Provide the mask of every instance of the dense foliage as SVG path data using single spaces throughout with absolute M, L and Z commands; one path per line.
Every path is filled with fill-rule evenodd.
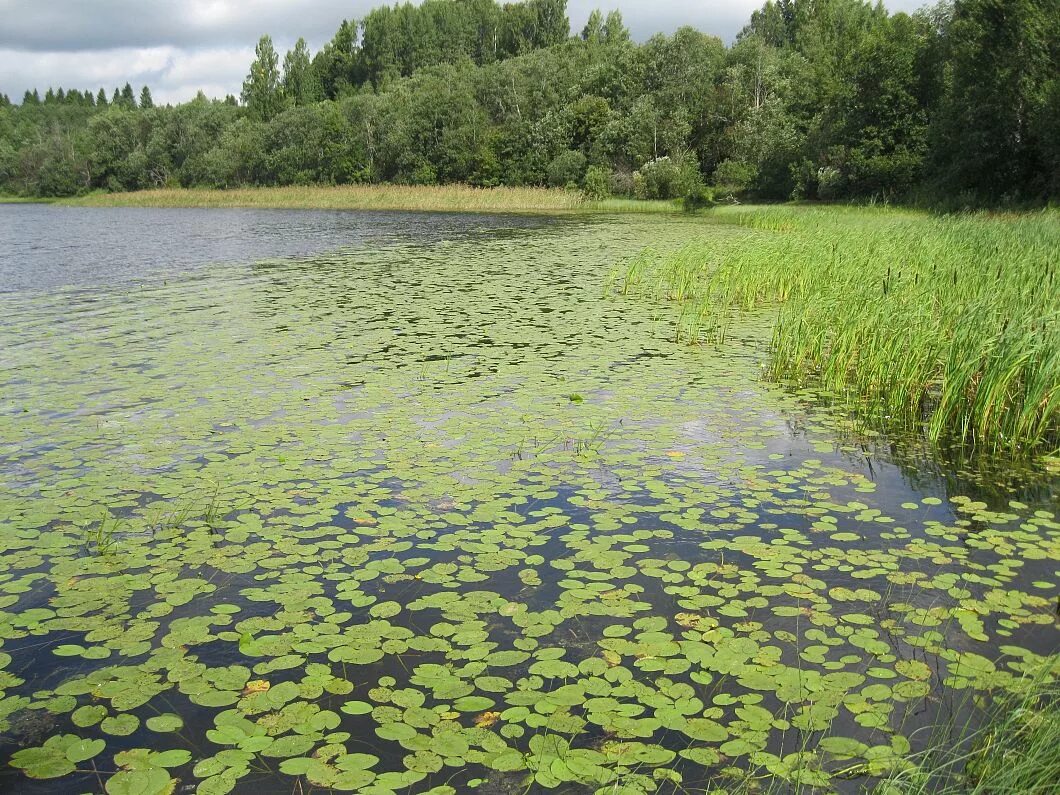
M 138 98 L 130 85 L 114 93 L 68 90 L 28 91 L 19 106 L 0 96 L 0 191 L 29 196 L 71 195 L 99 189 L 121 191 L 168 185 L 217 187 L 378 182 L 580 186 L 596 198 L 610 194 L 655 198 L 702 194 L 702 185 L 760 198 L 874 198 L 888 200 L 943 196 L 961 203 L 1046 199 L 1060 194 L 1060 20 L 1054 0 L 958 0 L 913 14 L 894 14 L 863 0 L 768 0 L 731 45 L 688 27 L 635 44 L 617 12 L 593 14 L 581 34 L 572 38 L 564 0 L 534 0 L 501 6 L 490 0 L 428 0 L 371 11 L 360 23 L 344 21 L 330 42 L 313 57 L 302 40 L 282 59 L 267 36 L 260 40 L 239 101 L 198 98 L 177 106 L 156 107 L 146 87 Z

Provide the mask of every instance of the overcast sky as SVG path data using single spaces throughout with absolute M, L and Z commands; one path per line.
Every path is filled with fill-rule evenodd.
M 190 100 L 200 88 L 210 97 L 238 94 L 259 36 L 270 33 L 282 53 L 303 35 L 314 52 L 331 38 L 343 18 L 359 17 L 368 9 L 382 4 L 382 0 L 0 0 L 0 90 L 19 102 L 25 89 L 36 87 L 42 92 L 49 86 L 80 89 L 106 87 L 109 92 L 128 81 L 136 88 L 148 83 L 158 104 Z M 568 7 L 573 29 L 580 30 L 592 8 L 619 8 L 636 39 L 642 40 L 657 32 L 670 32 L 686 23 L 730 41 L 763 0 L 569 0 Z M 923 0 L 884 0 L 891 10 L 911 10 L 923 4 Z

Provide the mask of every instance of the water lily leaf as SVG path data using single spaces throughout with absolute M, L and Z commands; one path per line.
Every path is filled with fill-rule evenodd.
M 140 724 L 139 718 L 131 714 L 126 713 L 106 718 L 100 725 L 103 732 L 115 736 L 127 736 L 132 734 L 139 728 Z
M 104 750 L 106 746 L 106 742 L 101 739 L 81 739 L 66 746 L 66 757 L 72 762 L 76 764 L 92 759 Z
M 428 774 L 438 772 L 443 766 L 443 760 L 438 755 L 428 751 L 418 751 L 404 757 L 404 763 L 407 769 L 416 772 Z
M 354 715 L 362 715 L 370 713 L 373 708 L 371 704 L 361 701 L 346 701 L 340 708 L 341 711 L 347 714 Z
M 154 766 L 165 768 L 179 767 L 190 762 L 192 757 L 191 752 L 181 749 L 162 752 L 152 752 L 148 757 L 150 763 Z
M 17 751 L 12 757 L 11 764 L 20 769 L 28 776 L 35 779 L 48 779 L 59 778 L 75 771 L 76 765 L 68 759 L 63 748 L 45 746 L 41 748 L 30 748 Z
M 100 705 L 87 705 L 76 710 L 71 714 L 71 719 L 75 726 L 83 728 L 98 725 L 107 715 L 107 709 Z
M 488 709 L 494 705 L 494 700 L 483 696 L 466 696 L 456 700 L 453 704 L 453 708 L 459 712 L 482 712 Z
M 106 781 L 106 792 L 110 795 L 170 795 L 175 789 L 177 782 L 163 769 L 157 768 L 146 770 L 128 770 L 120 771 Z
M 695 747 L 682 750 L 678 755 L 696 764 L 706 767 L 711 767 L 719 763 L 720 756 L 717 750 L 713 748 L 703 747 Z
M 283 758 L 301 756 L 307 753 L 317 743 L 311 736 L 290 735 L 274 739 L 260 751 L 262 756 L 276 758 Z
M 145 722 L 146 727 L 154 732 L 163 733 L 176 732 L 181 730 L 185 724 L 180 716 L 170 713 L 149 717 Z
M 526 769 L 526 760 L 522 754 L 513 750 L 508 750 L 491 757 L 487 757 L 485 763 L 494 770 L 501 772 L 511 772 Z

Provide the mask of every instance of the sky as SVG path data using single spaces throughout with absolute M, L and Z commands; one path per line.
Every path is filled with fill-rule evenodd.
M 0 91 L 18 102 L 27 88 L 38 88 L 42 94 L 48 86 L 96 90 L 106 86 L 108 94 L 128 80 L 136 89 L 149 84 L 156 104 L 189 101 L 200 89 L 211 97 L 237 96 L 253 56 L 254 45 L 263 33 L 271 34 L 281 55 L 301 35 L 314 52 L 331 38 L 343 18 L 356 18 L 385 0 L 0 0 Z M 573 30 L 580 30 L 592 8 L 619 9 L 636 40 L 643 40 L 658 32 L 669 33 L 686 24 L 730 41 L 764 0 L 568 0 L 568 11 Z M 888 9 L 910 11 L 922 5 L 925 0 L 884 0 Z

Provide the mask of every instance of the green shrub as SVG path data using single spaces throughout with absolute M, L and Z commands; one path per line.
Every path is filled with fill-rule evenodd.
M 633 174 L 625 170 L 616 170 L 610 174 L 610 192 L 612 196 L 621 197 L 633 197 L 635 194 L 635 186 Z
M 610 170 L 606 168 L 598 166 L 591 166 L 586 172 L 584 180 L 584 191 L 587 198 L 594 201 L 598 201 L 607 199 L 611 197 L 611 182 L 612 176 Z
M 555 187 L 580 186 L 585 176 L 587 159 L 585 155 L 577 151 L 566 151 L 555 158 L 549 165 L 547 169 L 548 182 L 550 186 Z
M 645 163 L 633 176 L 636 197 L 642 199 L 672 199 L 682 197 L 702 187 L 702 178 L 695 158 L 686 155 L 673 157 L 665 156 Z
M 714 192 L 711 188 L 700 186 L 693 189 L 682 198 L 683 209 L 687 212 L 694 212 L 714 206 L 716 204 L 715 199 Z
M 755 183 L 758 177 L 758 169 L 752 164 L 731 159 L 727 159 L 718 166 L 714 174 L 714 182 L 720 192 L 736 195 L 744 195 Z

